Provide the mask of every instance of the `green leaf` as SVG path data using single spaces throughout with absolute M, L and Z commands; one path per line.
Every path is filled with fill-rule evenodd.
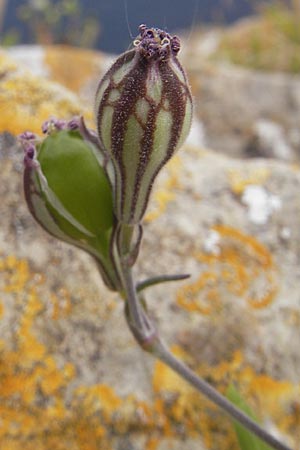
M 236 421 L 233 421 L 234 426 L 235 430 L 241 450 L 272 450 L 270 447 L 253 434 L 247 430 L 240 424 Z M 236 406 L 244 412 L 255 421 L 258 422 L 258 421 L 252 410 L 233 385 L 231 384 L 228 388 L 226 394 L 227 398 Z

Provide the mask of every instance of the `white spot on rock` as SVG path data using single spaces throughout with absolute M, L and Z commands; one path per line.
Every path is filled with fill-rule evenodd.
M 214 230 L 210 230 L 203 244 L 203 250 L 207 253 L 217 255 L 221 254 L 220 253 L 220 249 L 219 245 L 220 241 L 220 234 Z
M 288 227 L 283 227 L 280 231 L 280 237 L 284 240 L 289 240 L 291 237 L 291 229 Z
M 282 203 L 280 198 L 276 195 L 269 193 L 264 187 L 256 185 L 250 185 L 245 188 L 242 198 L 242 202 L 248 207 L 248 216 L 250 221 L 258 225 L 266 224 L 273 212 L 278 211 L 281 207 Z
M 269 157 L 272 157 L 289 161 L 293 156 L 293 151 L 287 142 L 284 130 L 282 126 L 272 121 L 268 120 L 258 120 L 255 125 L 255 132 L 259 142 L 261 149 L 262 153 Z

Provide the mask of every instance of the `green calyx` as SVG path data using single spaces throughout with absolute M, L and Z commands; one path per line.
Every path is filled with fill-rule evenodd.
M 47 181 L 49 187 L 63 206 L 74 219 L 77 222 L 92 235 L 96 236 L 112 227 L 113 223 L 113 210 L 111 189 L 104 170 L 99 164 L 97 159 L 90 145 L 82 139 L 81 135 L 76 131 L 63 131 L 52 132 L 40 145 L 37 158 L 41 166 L 41 170 Z
M 117 290 L 119 283 L 118 277 L 110 251 L 110 246 L 114 223 L 112 192 L 105 170 L 101 164 L 97 149 L 93 143 L 86 141 L 78 131 L 70 130 L 52 130 L 42 142 L 36 145 L 34 153 L 30 142 L 24 142 L 25 156 L 24 187 L 26 201 L 33 216 L 48 233 L 63 241 L 76 246 L 86 251 L 95 258 L 105 284 L 112 290 Z

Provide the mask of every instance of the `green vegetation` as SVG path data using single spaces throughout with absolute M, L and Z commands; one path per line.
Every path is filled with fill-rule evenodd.
M 294 6 L 289 7 L 281 3 L 276 3 L 263 8 L 258 17 L 242 22 L 225 32 L 214 58 L 221 58 L 228 61 L 254 69 L 270 71 L 283 71 L 298 74 L 300 73 L 300 14 L 296 2 Z
M 241 450 L 272 450 L 269 446 L 263 442 L 253 434 L 247 430 L 238 422 L 234 421 L 234 426 L 237 437 Z M 257 421 L 257 419 L 249 406 L 236 389 L 232 384 L 227 390 L 227 397 L 233 404 L 239 408 L 255 421 Z
M 87 14 L 79 0 L 27 0 L 17 7 L 17 15 L 28 31 L 32 43 L 37 43 L 46 45 L 51 44 L 66 44 L 83 47 L 94 47 L 100 30 L 98 19 Z M 19 30 L 14 28 L 9 30 L 2 39 L 2 44 L 7 45 L 13 45 L 19 42 L 22 38 Z M 3 6 L 2 16 L 6 7 Z

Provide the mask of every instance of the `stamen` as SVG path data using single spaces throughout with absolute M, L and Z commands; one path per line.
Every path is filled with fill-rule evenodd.
M 161 45 L 169 45 L 170 43 L 170 39 L 166 37 L 164 37 L 161 42 Z
M 34 140 L 35 140 L 37 136 L 33 133 L 29 131 L 27 131 L 23 132 L 23 133 L 19 135 L 19 139 L 27 141 Z
M 80 119 L 79 117 L 75 117 L 71 119 L 67 124 L 67 129 L 72 130 L 77 130 L 79 127 L 80 123 Z

